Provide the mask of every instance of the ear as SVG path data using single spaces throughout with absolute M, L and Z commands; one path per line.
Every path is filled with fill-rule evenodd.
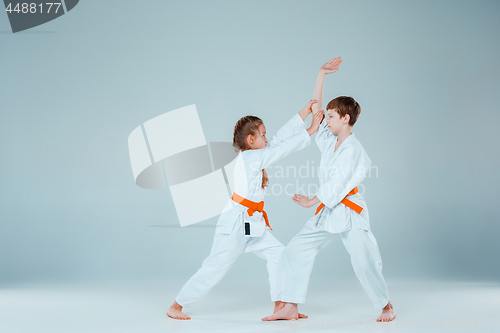
M 246 140 L 246 142 L 248 146 L 252 146 L 254 143 L 255 139 L 253 135 L 249 134 L 248 133 Z
M 348 114 L 347 113 L 344 117 L 344 124 L 349 124 L 350 119 L 350 115 Z

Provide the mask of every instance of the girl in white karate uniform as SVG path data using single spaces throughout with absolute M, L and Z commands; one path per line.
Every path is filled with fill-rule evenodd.
M 182 312 L 182 307 L 192 307 L 199 303 L 203 298 L 222 278 L 229 270 L 242 253 L 252 252 L 266 260 L 270 286 L 271 298 L 275 303 L 275 312 L 285 305 L 281 304 L 285 247 L 271 234 L 267 216 L 263 208 L 265 192 L 268 181 L 265 168 L 269 166 L 293 152 L 304 148 L 311 143 L 310 136 L 317 131 L 323 115 L 322 111 L 315 114 L 310 127 L 306 130 L 304 120 L 312 111 L 311 106 L 318 101 L 311 101 L 297 114 L 288 121 L 268 143 L 266 136 L 266 130 L 262 120 L 253 116 L 247 116 L 240 119 L 235 126 L 233 138 L 233 146 L 240 152 L 235 163 L 234 176 L 234 194 L 223 211 L 217 223 L 213 244 L 210 255 L 205 259 L 201 267 L 186 283 L 167 312 L 167 316 L 177 319 L 191 319 L 188 315 Z

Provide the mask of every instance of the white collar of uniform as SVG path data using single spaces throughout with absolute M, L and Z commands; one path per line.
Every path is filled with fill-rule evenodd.
M 355 135 L 354 133 L 350 133 L 352 134 L 350 135 L 342 142 L 341 146 L 346 143 L 350 143 L 349 142 L 357 139 L 355 139 Z M 338 140 L 338 136 L 336 134 L 336 140 Z

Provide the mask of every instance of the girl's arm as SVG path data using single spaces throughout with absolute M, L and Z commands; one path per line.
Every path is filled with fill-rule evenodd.
M 275 135 L 268 141 L 268 145 L 274 145 L 295 134 L 304 129 L 305 129 L 305 124 L 304 120 L 311 112 L 311 106 L 318 101 L 311 100 L 299 113 L 294 115 L 285 125 L 281 127 Z
M 322 111 L 316 114 L 313 118 L 311 125 L 307 130 L 303 129 L 299 132 L 272 145 L 266 146 L 266 148 L 253 150 L 250 152 L 256 156 L 260 162 L 259 170 L 267 167 L 293 152 L 304 148 L 311 143 L 310 136 L 318 130 L 321 118 L 324 116 Z
M 314 100 L 313 98 L 299 113 L 299 114 L 303 121 L 307 118 L 307 117 L 312 111 L 312 106 L 317 103 L 318 103 L 318 100 Z

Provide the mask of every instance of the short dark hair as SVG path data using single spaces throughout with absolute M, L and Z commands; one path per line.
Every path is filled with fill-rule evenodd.
M 340 96 L 330 101 L 327 106 L 327 110 L 334 110 L 338 113 L 341 118 L 347 114 L 350 116 L 349 125 L 352 126 L 355 124 L 361 112 L 360 105 L 351 97 L 344 96 Z

